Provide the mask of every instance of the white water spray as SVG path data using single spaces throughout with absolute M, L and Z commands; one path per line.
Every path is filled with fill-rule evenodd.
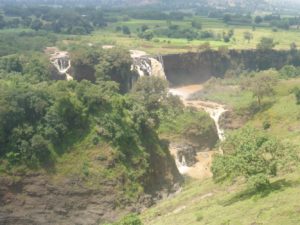
M 206 111 L 214 121 L 215 123 L 218 135 L 220 141 L 224 141 L 225 139 L 224 129 L 222 129 L 219 122 L 222 115 L 227 111 L 225 106 L 214 102 L 197 100 L 190 100 L 189 97 L 192 94 L 202 89 L 202 85 L 192 85 L 190 86 L 182 87 L 180 88 L 170 89 L 169 92 L 180 97 L 186 106 L 189 106 Z M 175 161 L 178 169 L 181 174 L 192 174 L 196 173 L 201 177 L 200 173 L 206 173 L 209 168 L 209 160 L 204 172 L 202 162 L 196 163 L 193 167 L 189 167 L 181 162 L 179 161 L 177 151 L 170 146 L 172 155 L 175 157 Z M 219 151 L 222 153 L 222 149 L 220 147 Z M 212 153 L 210 153 L 210 158 L 211 160 Z
M 51 54 L 50 61 L 52 64 L 57 70 L 61 75 L 65 75 L 67 80 L 73 80 L 73 77 L 68 73 L 71 68 L 71 61 L 68 52 L 60 51 L 56 50 L 55 52 Z
M 132 70 L 134 70 L 138 73 L 140 77 L 147 76 L 155 76 L 160 77 L 164 79 L 166 79 L 166 77 L 164 69 L 163 57 L 161 55 L 156 57 L 152 57 L 148 56 L 145 52 L 135 50 L 131 50 L 131 56 L 133 60 Z

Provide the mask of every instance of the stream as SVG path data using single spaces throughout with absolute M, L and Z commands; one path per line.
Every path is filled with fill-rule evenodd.
M 219 120 L 223 113 L 227 111 L 225 106 L 214 102 L 209 101 L 197 100 L 190 100 L 189 96 L 199 91 L 204 87 L 200 84 L 194 84 L 196 85 L 191 85 L 174 88 L 170 88 L 169 92 L 180 97 L 183 102 L 185 106 L 191 106 L 197 108 L 197 109 L 206 111 L 214 121 L 216 125 L 218 135 L 220 142 L 225 140 L 224 130 L 220 127 Z M 194 178 L 199 179 L 207 178 L 212 176 L 210 169 L 213 155 L 217 151 L 206 151 L 198 152 L 196 157 L 198 162 L 194 165 L 192 167 L 188 167 L 184 157 L 179 161 L 177 154 L 177 149 L 172 147 L 172 144 L 170 147 L 171 154 L 174 156 L 176 164 L 180 173 L 187 175 Z M 222 153 L 221 147 L 218 151 Z

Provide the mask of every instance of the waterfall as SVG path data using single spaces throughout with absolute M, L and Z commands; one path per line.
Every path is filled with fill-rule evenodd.
M 147 76 L 153 76 L 160 77 L 164 79 L 166 79 L 166 77 L 164 69 L 163 57 L 160 55 L 156 57 L 151 57 L 146 55 L 146 53 L 132 50 L 131 53 L 131 57 L 133 58 L 133 62 L 132 69 L 138 73 L 140 77 Z
M 181 173 L 179 174 L 184 174 L 188 172 L 189 168 L 187 165 L 186 161 L 185 156 L 182 156 L 180 161 L 180 159 L 179 159 L 177 154 L 173 155 L 175 156 L 175 162 L 179 172 Z
M 217 104 L 213 104 L 209 103 L 211 104 L 203 104 L 201 107 L 203 110 L 207 112 L 214 121 L 216 125 L 218 136 L 220 141 L 222 142 L 225 140 L 225 136 L 224 131 L 220 126 L 220 125 L 219 121 L 221 116 L 227 111 L 224 106 Z
M 171 94 L 179 96 L 182 100 L 185 105 L 197 108 L 197 109 L 206 111 L 214 121 L 216 126 L 218 137 L 221 142 L 225 140 L 224 129 L 221 128 L 220 123 L 220 119 L 223 114 L 227 111 L 225 106 L 214 102 L 198 100 L 193 100 L 189 98 L 192 94 L 202 89 L 202 84 L 198 85 L 193 85 L 170 89 L 169 91 Z M 186 164 L 186 158 L 183 156 L 180 160 L 178 154 L 178 149 L 174 146 L 170 144 L 170 153 L 174 156 L 177 168 L 181 174 L 193 175 L 194 178 L 196 173 L 200 178 L 203 174 L 207 174 L 204 176 L 211 176 L 208 171 L 211 171 L 208 169 L 210 166 L 213 152 L 210 153 L 211 155 L 210 159 L 202 159 L 202 161 L 197 162 L 194 166 L 190 167 Z M 219 146 L 219 153 L 223 154 L 222 148 Z M 205 166 L 204 162 L 207 163 Z
M 68 73 L 71 67 L 71 61 L 68 52 L 59 51 L 55 51 L 51 56 L 50 60 L 51 64 L 55 67 L 59 74 L 63 75 L 65 76 L 67 80 L 73 80 L 73 77 Z
M 139 57 L 137 58 L 133 58 L 133 70 L 134 70 L 138 73 L 140 77 L 147 76 L 152 76 L 152 66 L 150 58 L 146 57 Z
M 161 57 L 161 61 L 154 58 L 150 58 L 151 66 L 151 76 L 155 76 L 160 77 L 164 79 L 166 79 L 165 70 L 164 72 L 164 67 L 163 62 Z

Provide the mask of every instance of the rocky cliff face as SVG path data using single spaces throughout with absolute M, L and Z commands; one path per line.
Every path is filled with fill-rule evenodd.
M 108 178 L 101 173 L 97 175 L 97 180 L 93 179 L 93 185 L 89 184 L 90 177 L 83 177 L 79 175 L 69 174 L 56 176 L 56 174 L 42 172 L 16 173 L 12 175 L 0 175 L 0 225 L 51 225 L 55 224 L 66 225 L 74 224 L 81 225 L 97 225 L 109 222 L 113 222 L 129 212 L 138 212 L 153 205 L 157 201 L 178 190 L 182 181 L 182 178 L 178 171 L 173 158 L 167 149 L 160 154 L 155 152 L 150 154 L 149 165 L 149 169 L 143 178 L 144 193 L 139 194 L 137 199 L 129 199 L 124 192 L 124 182 L 129 182 L 128 178 L 122 177 Z M 110 162 L 95 158 L 96 164 L 100 167 L 104 166 L 111 169 L 117 162 Z
M 155 132 L 150 132 L 142 136 L 141 140 L 144 144 L 145 152 L 132 163 L 125 160 L 114 147 L 103 144 L 92 147 L 88 145 L 82 145 L 85 151 L 80 153 L 78 149 L 65 154 L 66 158 L 51 165 L 47 172 L 43 169 L 36 170 L 12 168 L 5 172 L 1 170 L 0 177 L 0 225 L 48 225 L 53 224 L 68 225 L 72 224 L 83 225 L 97 225 L 115 221 L 129 212 L 139 212 L 145 208 L 149 207 L 159 200 L 177 191 L 183 180 L 177 169 L 175 162 L 168 149 L 168 143 L 159 139 Z M 5 169 L 6 163 L 0 160 Z
M 288 51 L 282 51 L 270 50 L 266 51 L 250 50 L 231 50 L 226 52 L 210 50 L 206 50 L 198 53 L 189 53 L 165 55 L 163 58 L 165 71 L 168 81 L 175 86 L 180 85 L 206 82 L 211 76 L 220 77 L 224 77 L 227 71 L 237 69 L 237 67 L 250 71 L 257 70 L 263 70 L 271 68 L 281 69 L 286 64 L 300 65 L 300 59 L 298 54 L 294 54 Z
M 54 224 L 98 224 L 115 219 L 122 214 L 122 210 L 117 210 L 117 203 L 116 198 L 117 194 L 115 189 L 116 183 L 108 183 L 104 180 L 102 181 L 104 184 L 102 189 L 94 189 L 85 187 L 82 180 L 74 177 L 69 177 L 63 181 L 57 182 L 52 181 L 50 176 L 38 173 L 24 175 L 16 180 L 16 177 L 0 177 L 0 225 L 31 225 Z M 125 210 L 129 211 L 135 209 L 129 207 Z

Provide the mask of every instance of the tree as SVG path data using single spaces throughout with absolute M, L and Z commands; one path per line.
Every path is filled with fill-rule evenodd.
M 167 81 L 161 78 L 157 77 L 150 77 L 144 76 L 139 79 L 133 88 L 132 92 L 135 97 L 139 101 L 144 105 L 145 105 L 148 111 L 157 110 L 163 101 L 166 99 L 168 91 L 168 86 Z
M 35 20 L 31 23 L 31 29 L 35 30 L 36 31 L 40 30 L 42 28 L 43 24 L 41 20 L 37 19 Z
M 0 14 L 0 29 L 3 29 L 5 27 L 6 23 L 4 19 L 3 15 Z
M 258 105 L 261 106 L 261 102 L 264 97 L 273 95 L 274 93 L 274 87 L 277 83 L 278 81 L 276 77 L 277 76 L 277 72 L 270 70 L 268 71 L 263 71 L 257 74 L 252 78 L 249 78 L 245 80 L 242 84 L 243 87 L 253 93 L 253 97 L 257 98 Z
M 290 45 L 290 50 L 292 54 L 293 52 L 293 54 L 297 52 L 297 47 L 298 47 L 296 43 L 294 42 L 293 41 Z
M 153 39 L 154 35 L 152 31 L 150 30 L 146 30 L 146 31 L 139 34 L 140 39 L 141 38 L 149 41 Z
M 294 91 L 295 97 L 296 97 L 296 101 L 297 105 L 300 105 L 300 89 L 298 88 L 297 87 Z
M 260 16 L 256 16 L 254 21 L 255 21 L 256 24 L 260 24 L 259 23 L 263 22 L 263 18 Z
M 294 78 L 300 75 L 300 73 L 299 69 L 291 65 L 285 65 L 279 72 L 281 77 L 286 78 Z
M 193 28 L 198 29 L 200 29 L 201 31 L 202 27 L 202 23 L 201 22 L 197 20 L 193 20 L 191 24 Z
M 244 39 L 248 41 L 249 44 L 251 42 L 249 41 L 253 39 L 253 34 L 251 32 L 247 31 L 245 32 L 244 33 Z
M 233 179 L 237 177 L 244 177 L 247 181 L 249 185 L 257 190 L 261 190 L 269 186 L 269 177 L 277 175 L 278 164 L 284 154 L 286 147 L 282 143 L 263 132 L 250 127 L 247 127 L 230 134 L 222 145 L 223 155 L 218 155 L 213 159 L 212 169 L 214 180 L 218 182 L 228 179 Z
M 258 43 L 257 45 L 257 49 L 262 50 L 270 50 L 274 48 L 277 44 L 278 43 L 275 43 L 273 38 L 271 38 L 263 37 L 260 41 L 259 45 Z
M 223 18 L 223 20 L 226 24 L 227 23 L 231 21 L 231 15 L 229 14 L 225 14 Z
M 144 32 L 150 28 L 148 26 L 144 24 L 144 25 L 141 26 L 141 32 Z
M 130 35 L 131 33 L 130 28 L 127 26 L 123 26 L 122 29 L 123 34 Z

